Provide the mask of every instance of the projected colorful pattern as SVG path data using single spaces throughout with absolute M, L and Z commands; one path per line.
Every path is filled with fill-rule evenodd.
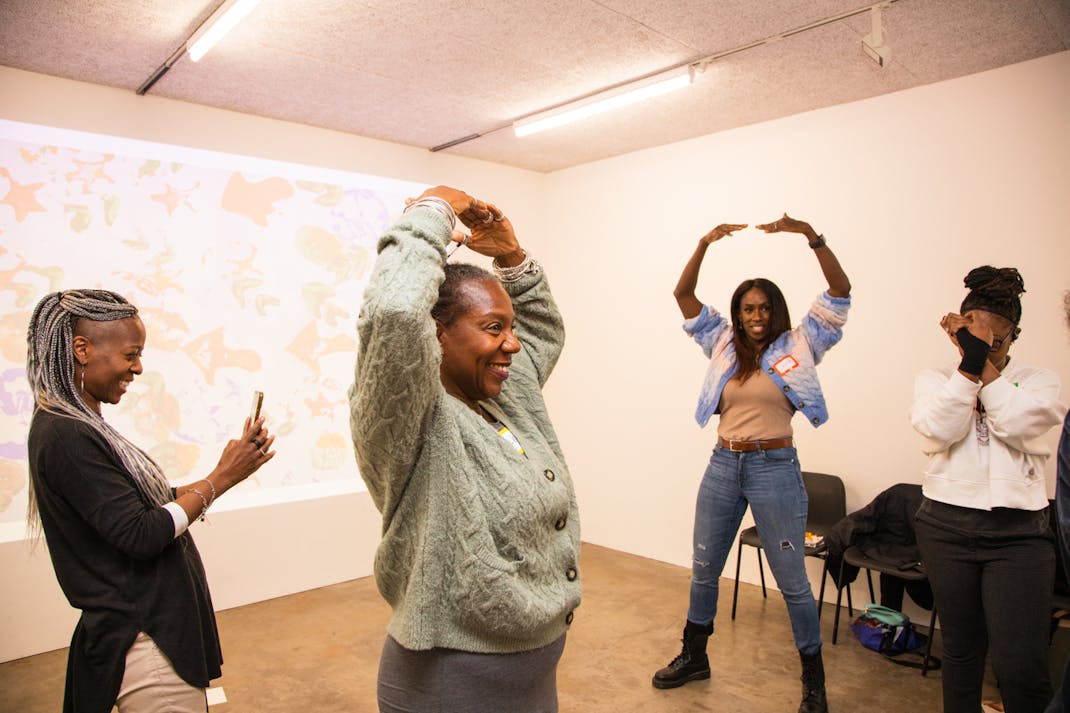
M 335 492 L 362 488 L 350 447 L 345 392 L 351 382 L 355 350 L 355 318 L 373 260 L 376 239 L 408 197 L 423 189 L 415 184 L 221 154 L 0 122 L 0 501 L 0 528 L 21 528 L 26 508 L 26 436 L 33 401 L 25 379 L 26 327 L 35 303 L 49 291 L 94 286 L 118 291 L 138 305 L 148 333 L 143 374 L 118 406 L 106 407 L 105 417 L 155 458 L 174 483 L 205 476 L 212 469 L 226 440 L 239 434 L 254 388 L 266 391 L 264 410 L 278 438 L 278 457 L 227 498 L 230 505 L 278 500 L 320 484 Z

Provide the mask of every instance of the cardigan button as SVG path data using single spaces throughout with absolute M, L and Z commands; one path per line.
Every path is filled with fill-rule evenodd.
M 790 390 L 790 386 L 784 384 L 783 389 L 785 392 L 789 392 Z
M 796 404 L 799 409 L 802 409 L 804 406 L 805 405 L 803 401 L 798 401 L 797 404 Z
M 575 612 L 571 611 L 566 615 L 565 620 L 566 625 L 570 625 L 572 622 L 574 618 L 574 613 Z
M 771 367 L 767 370 L 769 374 L 773 374 L 775 370 L 773 367 Z
M 557 520 L 554 525 L 556 530 L 560 531 L 565 528 L 567 523 L 567 519 L 563 517 Z
M 818 424 L 820 419 L 818 417 L 814 417 L 813 416 L 812 421 L 814 424 Z
M 553 482 L 556 476 L 552 470 L 548 469 L 544 470 L 544 475 L 548 481 Z
M 571 582 L 575 580 L 578 575 L 577 571 L 574 567 L 570 567 L 566 572 L 566 579 Z

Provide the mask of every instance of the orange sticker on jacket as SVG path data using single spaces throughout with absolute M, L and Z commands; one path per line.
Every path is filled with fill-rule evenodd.
M 787 355 L 773 364 L 773 366 L 779 375 L 784 376 L 799 365 L 796 359 L 792 355 Z

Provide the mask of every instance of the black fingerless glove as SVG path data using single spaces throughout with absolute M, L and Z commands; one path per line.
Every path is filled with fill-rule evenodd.
M 965 373 L 980 377 L 989 353 L 990 345 L 970 332 L 965 326 L 956 331 L 956 338 L 963 351 L 962 359 L 958 368 Z

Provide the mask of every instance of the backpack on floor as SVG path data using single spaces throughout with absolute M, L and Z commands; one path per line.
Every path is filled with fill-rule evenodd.
M 928 640 L 926 636 L 918 632 L 905 614 L 892 609 L 871 603 L 866 606 L 864 612 L 850 624 L 851 629 L 863 646 L 879 653 L 898 664 L 921 669 L 924 662 L 913 661 L 911 657 L 899 659 L 902 655 L 914 652 L 924 647 Z M 939 668 L 940 660 L 930 656 L 929 669 Z

